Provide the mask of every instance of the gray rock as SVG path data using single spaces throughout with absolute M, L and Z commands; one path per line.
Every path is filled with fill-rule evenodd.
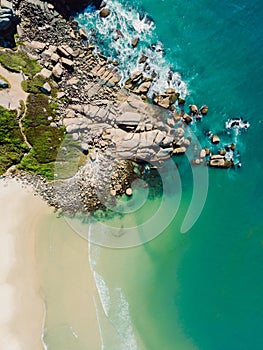
M 82 150 L 84 151 L 88 151 L 89 147 L 89 145 L 87 143 L 83 142 L 82 141 L 81 146 Z
M 53 68 L 52 72 L 55 78 L 60 79 L 63 73 L 63 69 L 60 63 L 57 63 Z
M 176 155 L 180 155 L 185 153 L 186 152 L 186 148 L 184 147 L 178 147 L 180 148 L 176 148 L 173 150 L 173 154 Z
M 142 94 L 147 94 L 147 93 L 149 90 L 151 85 L 151 81 L 146 81 L 148 82 L 144 82 L 141 84 L 140 85 L 136 90 L 134 90 L 135 93 Z
M 71 56 L 73 56 L 74 51 L 73 50 L 70 46 L 66 45 L 62 45 L 57 48 L 57 51 L 59 55 L 67 58 Z
M 159 94 L 155 96 L 154 96 L 153 100 L 155 104 L 159 105 L 159 106 L 164 108 L 167 109 L 170 107 L 170 96 L 167 94 Z
M 41 52 L 45 49 L 46 45 L 45 43 L 38 41 L 31 41 L 33 42 L 29 43 L 29 46 L 33 49 L 38 51 Z
M 51 88 L 50 84 L 47 82 L 42 86 L 41 91 L 46 94 L 50 94 L 52 89 Z
M 59 61 L 60 57 L 58 54 L 54 53 L 52 53 L 51 56 L 50 60 L 51 58 L 51 62 L 56 63 Z
M 79 140 L 79 134 L 77 133 L 73 133 L 72 135 L 72 139 L 75 141 Z
M 8 83 L 6 81 L 2 80 L 0 80 L 0 88 L 8 88 Z
M 137 126 L 142 119 L 144 117 L 140 114 L 135 112 L 126 112 L 116 118 L 116 121 L 118 125 L 124 125 Z
M 63 57 L 61 59 L 61 63 L 64 64 L 62 65 L 68 68 L 72 69 L 74 65 L 74 62 L 71 60 L 67 58 Z
M 43 68 L 40 72 L 39 75 L 42 75 L 45 79 L 49 79 L 51 77 L 52 73 L 53 72 L 46 68 Z

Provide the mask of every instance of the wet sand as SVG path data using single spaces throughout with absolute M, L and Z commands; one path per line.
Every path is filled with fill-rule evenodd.
M 11 350 L 29 349 L 40 350 L 45 349 L 44 340 L 50 349 L 65 349 L 63 343 L 70 345 L 72 340 L 72 350 L 89 349 L 101 349 L 100 335 L 94 302 L 96 290 L 88 262 L 88 244 L 71 231 L 63 219 L 57 219 L 52 209 L 47 206 L 39 197 L 33 195 L 29 188 L 24 188 L 14 180 L 0 181 L 0 322 L 0 349 Z
M 49 212 L 50 210 L 46 204 L 32 194 L 28 189 L 22 188 L 20 184 L 13 180 L 8 182 L 1 180 L 0 183 L 0 286 L 0 308 L 1 312 L 0 321 L 0 348 L 5 350 L 34 349 L 44 349 L 41 338 L 44 313 L 44 305 L 39 288 L 39 280 L 36 269 L 34 229 L 40 216 Z

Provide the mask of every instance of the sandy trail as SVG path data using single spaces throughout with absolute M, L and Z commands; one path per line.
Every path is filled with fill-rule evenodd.
M 8 109 L 18 109 L 20 100 L 26 101 L 28 94 L 22 89 L 21 84 L 21 83 L 24 79 L 24 77 L 22 73 L 14 73 L 9 71 L 0 65 L 0 75 L 2 76 L 10 83 L 11 87 L 7 89 L 4 89 L 0 90 L 0 105 Z

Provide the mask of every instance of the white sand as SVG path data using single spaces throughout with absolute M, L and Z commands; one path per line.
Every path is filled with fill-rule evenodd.
M 14 73 L 9 71 L 0 65 L 0 75 L 1 75 L 10 83 L 11 87 L 9 88 L 0 90 L 0 105 L 8 109 L 17 109 L 19 106 L 19 100 L 23 100 L 25 103 L 28 95 L 23 89 L 22 90 L 21 83 L 24 79 L 22 73 Z
M 0 179 L 0 311 L 0 349 L 10 350 L 31 349 L 44 349 L 41 338 L 42 334 L 42 326 L 44 314 L 44 304 L 39 292 L 39 283 L 36 271 L 36 266 L 34 250 L 34 226 L 41 215 L 50 211 L 47 205 L 38 198 L 33 195 L 28 189 L 23 188 L 14 180 L 6 182 Z
M 65 341 L 67 328 L 75 332 L 71 344 L 67 344 L 71 350 L 79 350 L 79 343 L 85 344 L 85 348 L 95 350 L 101 349 L 101 343 L 99 329 L 94 302 L 94 296 L 97 292 L 88 262 L 88 248 L 87 243 L 71 231 L 63 219 L 57 219 L 50 208 L 38 197 L 33 195 L 29 188 L 24 188 L 14 180 L 0 180 L 0 350 L 44 350 L 44 345 L 42 341 L 44 321 L 48 345 L 57 350 L 64 350 L 66 346 L 61 346 L 60 335 L 61 329 L 65 328 Z M 44 298 L 48 312 L 45 314 Z M 76 345 L 74 341 L 76 335 Z

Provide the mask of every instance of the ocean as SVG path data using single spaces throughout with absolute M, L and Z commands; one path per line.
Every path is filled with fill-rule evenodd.
M 91 8 L 75 16 L 91 35 L 90 40 L 97 44 L 103 54 L 119 60 L 124 82 L 129 73 L 138 68 L 138 59 L 143 52 L 150 58 L 150 70 L 155 70 L 159 76 L 150 93 L 168 88 L 167 75 L 172 75 L 170 82 L 186 99 L 186 104 L 209 105 L 209 113 L 200 124 L 192 126 L 192 130 L 203 147 L 212 147 L 205 132 L 210 131 L 218 134 L 225 144 L 235 142 L 242 168 L 229 169 L 210 169 L 203 173 L 208 177 L 204 184 L 198 175 L 195 183 L 192 167 L 178 160 L 182 193 L 180 198 L 174 193 L 168 198 L 169 206 L 175 206 L 171 221 L 170 211 L 157 213 L 157 221 L 163 223 L 161 231 L 156 234 L 156 212 L 162 201 L 160 193 L 150 196 L 141 208 L 126 215 L 119 215 L 103 224 L 108 227 L 113 226 L 124 229 L 137 223 L 139 232 L 144 221 L 149 221 L 150 239 L 147 243 L 142 231 L 138 233 L 138 246 L 120 249 L 105 247 L 89 242 L 90 259 L 99 295 L 97 303 L 104 349 L 109 350 L 125 349 L 170 350 L 259 350 L 263 348 L 262 328 L 263 322 L 263 224 L 262 157 L 261 142 L 263 128 L 261 106 L 263 99 L 262 79 L 263 75 L 263 6 L 260 0 L 245 1 L 241 0 L 222 1 L 194 0 L 190 1 L 108 0 L 108 6 L 112 12 L 108 18 L 101 20 Z M 241 118 L 250 122 L 250 128 L 239 132 L 227 131 L 224 126 L 228 118 Z M 195 216 L 184 233 L 182 227 L 193 194 L 198 189 L 197 201 L 190 216 Z M 113 32 L 119 28 L 124 36 L 124 40 L 113 41 Z M 130 49 L 130 42 L 137 36 L 141 38 L 136 50 Z M 88 227 L 89 234 L 103 228 L 96 222 Z M 175 170 L 171 168 L 168 177 L 172 177 Z

